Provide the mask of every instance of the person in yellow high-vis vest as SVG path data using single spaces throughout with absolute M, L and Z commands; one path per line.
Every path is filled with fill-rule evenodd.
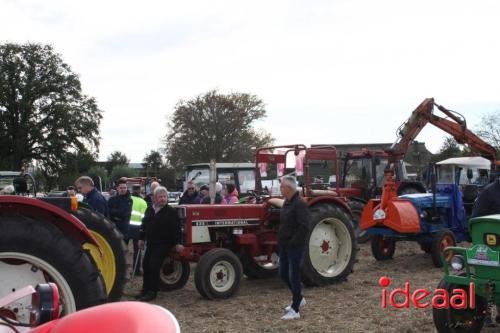
M 136 269 L 135 270 L 134 275 L 139 276 L 143 274 L 140 269 L 141 265 L 141 259 L 139 255 L 139 249 L 138 245 L 139 237 L 139 233 L 143 217 L 147 208 L 147 204 L 145 200 L 141 197 L 140 193 L 141 189 L 140 185 L 133 185 L 131 198 L 133 202 L 132 205 L 132 209 L 128 232 L 128 238 L 126 241 L 127 245 L 130 239 L 133 241 L 133 263 L 132 270 Z

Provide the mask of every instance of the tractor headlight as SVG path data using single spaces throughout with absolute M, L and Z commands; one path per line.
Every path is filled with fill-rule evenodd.
M 464 267 L 465 261 L 463 256 L 459 255 L 454 255 L 451 259 L 451 260 L 450 264 L 453 269 L 457 271 L 462 270 Z
M 381 209 L 377 209 L 374 213 L 373 215 L 373 219 L 376 220 L 382 220 L 386 218 L 386 216 L 385 212 Z

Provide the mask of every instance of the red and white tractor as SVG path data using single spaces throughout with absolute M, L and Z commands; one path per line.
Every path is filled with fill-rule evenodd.
M 177 208 L 181 219 L 184 250 L 181 254 L 173 254 L 166 259 L 161 272 L 161 289 L 170 290 L 182 287 L 187 282 L 190 271 L 189 262 L 197 262 L 194 278 L 196 287 L 200 294 L 207 299 L 229 298 L 239 289 L 240 281 L 244 273 L 249 278 L 262 278 L 276 275 L 279 263 L 277 236 L 279 225 L 279 214 L 284 201 L 279 194 L 268 189 L 263 191 L 263 184 L 273 185 L 286 169 L 288 159 L 297 159 L 296 167 L 301 193 L 309 205 L 311 220 L 305 257 L 302 267 L 302 280 L 305 285 L 314 286 L 345 280 L 352 271 L 357 251 L 356 239 L 351 212 L 345 198 L 341 197 L 334 188 L 312 181 L 311 175 L 338 176 L 337 150 L 333 147 L 322 147 L 308 148 L 302 144 L 258 149 L 256 159 L 256 185 L 250 203 L 227 205 L 182 205 Z

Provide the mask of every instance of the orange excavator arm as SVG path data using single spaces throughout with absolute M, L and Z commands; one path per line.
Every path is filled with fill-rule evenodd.
M 445 132 L 453 136 L 458 143 L 467 145 L 475 152 L 495 163 L 497 152 L 495 148 L 487 143 L 467 128 L 465 118 L 457 112 L 447 109 L 442 106 L 435 103 L 433 98 L 427 98 L 414 110 L 408 119 L 398 130 L 398 140 L 386 151 L 390 155 L 389 160 L 393 163 L 402 159 L 413 141 L 423 128 L 429 123 L 441 129 Z M 433 113 L 434 106 L 448 117 L 439 117 Z

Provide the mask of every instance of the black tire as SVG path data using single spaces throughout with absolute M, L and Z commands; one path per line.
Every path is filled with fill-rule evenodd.
M 348 275 L 352 272 L 358 250 L 356 241 L 354 228 L 352 224 L 351 217 L 344 209 L 333 203 L 321 203 L 310 207 L 311 223 L 307 236 L 308 244 L 306 245 L 303 263 L 301 269 L 302 282 L 307 286 L 318 286 L 346 280 Z M 328 254 L 335 263 L 329 266 L 327 270 L 322 267 L 313 264 L 314 259 L 321 251 L 321 255 Z M 335 228 L 334 239 L 328 239 L 328 235 L 322 234 L 322 229 L 316 229 L 326 227 Z M 312 246 L 312 244 L 321 242 L 319 248 Z M 338 246 L 335 250 L 331 245 L 332 242 Z M 345 239 L 339 243 L 339 235 Z M 340 260 L 334 261 L 337 256 L 341 256 Z
M 234 253 L 227 249 L 221 248 L 217 248 L 209 251 L 202 256 L 199 261 L 195 271 L 195 285 L 200 295 L 208 299 L 223 299 L 228 298 L 235 294 L 238 291 L 243 273 L 241 264 L 238 258 Z M 220 269 L 217 273 L 220 277 L 222 284 L 218 286 L 214 285 L 211 280 L 211 273 L 214 268 L 218 268 Z M 228 285 L 224 284 L 224 278 L 229 277 Z
M 476 295 L 475 298 L 475 309 L 455 309 L 450 306 L 446 309 L 441 309 L 433 308 L 433 321 L 436 328 L 439 333 L 459 333 L 480 332 L 483 326 L 487 307 L 487 302 L 483 297 Z M 448 283 L 443 278 L 438 286 L 438 288 L 447 290 L 449 295 L 453 295 L 453 289 L 461 289 L 465 290 L 468 296 L 468 291 L 467 286 Z M 437 304 L 442 304 L 443 300 L 439 299 Z
M 262 266 L 255 262 L 251 255 L 246 254 L 241 257 L 241 262 L 244 274 L 250 279 L 258 279 L 273 278 L 278 275 L 279 267 L 278 265 L 267 268 Z
M 164 260 L 160 272 L 159 289 L 162 291 L 170 291 L 180 289 L 185 286 L 189 278 L 190 274 L 190 265 L 188 261 L 184 259 L 180 260 L 176 260 L 169 254 Z
M 389 239 L 379 235 L 374 235 L 371 239 L 371 247 L 372 253 L 375 259 L 379 261 L 389 260 L 393 258 L 394 252 L 395 254 L 396 243 L 394 239 Z
M 348 204 L 353 216 L 353 225 L 355 229 L 355 233 L 357 240 L 359 244 L 365 243 L 369 241 L 371 237 L 371 235 L 367 233 L 367 230 L 361 230 L 360 227 L 361 222 L 361 218 L 365 205 L 363 202 L 355 200 L 349 200 Z
M 93 233 L 99 235 L 99 242 L 104 241 L 108 244 L 99 245 L 109 248 L 113 253 L 114 258 L 107 258 L 110 262 L 110 263 L 114 261 L 114 266 L 115 272 L 113 282 L 106 281 L 106 275 L 105 278 L 108 296 L 108 301 L 117 301 L 121 298 L 127 279 L 126 249 L 122 234 L 118 230 L 113 223 L 108 220 L 100 213 L 84 208 L 77 208 L 79 209 L 72 214 L 84 223 L 87 228 Z M 107 252 L 103 249 L 103 253 L 105 256 Z M 111 283 L 112 287 L 108 288 Z
M 59 289 L 61 296 L 62 315 L 69 315 L 68 307 L 73 307 L 78 310 L 104 303 L 106 299 L 106 294 L 104 282 L 91 258 L 76 239 L 65 233 L 53 224 L 44 220 L 37 220 L 19 215 L 5 216 L 0 216 L 0 255 L 5 259 L 0 261 L 9 265 L 9 257 L 14 259 L 14 266 L 23 261 L 33 265 L 31 271 L 36 272 L 41 269 L 44 274 L 42 275 L 46 282 L 60 282 Z M 32 277 L 28 277 L 22 282 L 24 283 Z M 35 278 L 34 285 L 40 282 Z M 53 269 L 55 273 L 51 273 L 49 269 Z M 25 259 L 19 259 L 24 255 Z M 67 296 L 64 295 L 67 290 Z
M 431 255 L 433 263 L 436 267 L 442 267 L 443 263 L 441 257 L 442 252 L 446 246 L 455 246 L 456 242 L 454 234 L 448 229 L 442 229 L 433 235 L 431 251 Z M 447 260 L 450 260 L 453 253 L 449 252 Z

